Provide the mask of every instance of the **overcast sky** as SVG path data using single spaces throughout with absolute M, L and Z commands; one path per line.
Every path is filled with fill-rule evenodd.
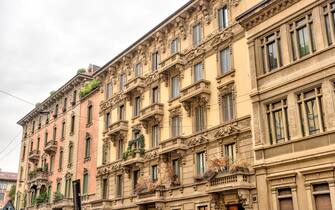
M 0 0 L 0 91 L 5 91 L 24 99 L 34 104 L 43 100 L 48 96 L 49 92 L 58 88 L 74 75 L 79 68 L 86 67 L 91 63 L 101 66 L 105 64 L 117 54 L 127 47 L 188 1 L 186 0 L 72 0 Z M 35 107 L 0 92 L 0 167 L 4 171 L 10 171 L 17 172 L 20 151 L 21 127 L 16 124 L 18 120 Z

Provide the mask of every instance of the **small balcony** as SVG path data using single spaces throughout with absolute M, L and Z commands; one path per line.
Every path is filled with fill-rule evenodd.
M 54 198 L 53 205 L 52 204 L 52 209 L 62 209 L 66 208 L 71 209 L 73 208 L 73 199 L 71 198 L 66 198 L 63 196 L 59 196 L 61 197 Z
M 170 70 L 182 68 L 185 64 L 185 62 L 181 53 L 175 53 L 166 59 L 162 61 L 159 65 L 160 65 L 160 72 L 158 73 L 164 74 L 168 73 Z
M 38 150 L 32 150 L 31 152 L 30 150 L 28 157 L 29 161 L 33 162 L 34 163 L 38 162 L 40 157 L 40 151 Z
M 57 149 L 57 141 L 53 140 L 51 140 L 47 142 L 44 149 L 45 153 L 50 154 L 48 155 L 56 153 Z
M 132 95 L 134 93 L 139 92 L 137 93 L 142 93 L 145 87 L 144 80 L 146 79 L 143 77 L 135 77 L 126 83 L 125 86 L 124 94 Z
M 240 173 L 227 173 L 221 172 L 208 181 L 209 183 L 207 190 L 207 192 L 211 193 L 220 192 L 237 189 L 251 189 L 255 186 L 251 183 L 250 178 L 248 173 L 238 172 Z
M 174 137 L 160 142 L 160 145 L 159 154 L 162 155 L 175 152 L 178 153 L 184 152 L 188 147 L 187 146 L 185 141 L 186 141 L 185 137 Z
M 48 177 L 49 175 L 47 171 L 44 171 L 40 168 L 37 169 L 33 171 L 29 172 L 28 177 L 28 183 L 45 184 L 48 182 Z
M 124 139 L 128 131 L 128 121 L 120 120 L 110 125 L 107 132 L 107 135 L 112 137 L 112 140 L 116 138 L 119 138 Z
M 137 205 L 155 203 L 159 203 L 164 201 L 164 195 L 165 187 L 163 186 L 158 186 L 148 191 L 146 190 L 142 192 L 138 192 L 137 195 L 137 199 L 136 203 Z
M 122 166 L 123 167 L 127 168 L 131 166 L 143 166 L 141 165 L 145 162 L 144 161 L 143 157 L 145 153 L 144 145 L 145 146 L 144 140 L 144 136 L 142 135 L 141 134 L 138 138 L 131 140 L 128 142 L 128 146 L 126 151 L 121 155 L 123 156 L 122 159 L 123 159 Z
M 141 117 L 138 119 L 141 121 L 145 128 L 147 127 L 147 123 L 150 121 L 156 122 L 160 122 L 163 117 L 164 111 L 164 105 L 160 103 L 154 103 L 142 109 L 140 112 Z

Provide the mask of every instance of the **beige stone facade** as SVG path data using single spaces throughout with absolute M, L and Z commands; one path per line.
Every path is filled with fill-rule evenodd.
M 252 87 L 251 94 L 253 110 L 253 129 L 255 157 L 255 171 L 258 195 L 259 209 L 269 209 L 273 210 L 290 209 L 326 210 L 335 208 L 334 163 L 334 151 L 335 146 L 334 135 L 334 80 L 335 76 L 334 61 L 334 36 L 335 20 L 334 11 L 335 5 L 334 1 L 308 0 L 264 1 L 256 7 L 240 16 L 239 21 L 246 30 L 246 35 L 248 42 Z
M 335 41 L 335 2 L 322 0 L 195 0 L 189 2 L 120 54 L 91 75 L 74 77 L 79 81 L 49 98 L 19 122 L 27 132 L 23 137 L 18 187 L 19 207 L 64 209 L 73 208 L 71 191 L 59 203 L 50 201 L 41 205 L 32 205 L 31 198 L 36 189 L 40 192 L 41 183 L 56 191 L 58 181 L 63 183 L 61 192 L 65 192 L 66 183 L 73 181 L 70 174 L 89 185 L 82 186 L 83 209 L 107 209 L 229 210 L 335 210 L 334 158 L 335 136 L 335 95 L 334 47 Z M 50 109 L 74 89 L 80 90 L 85 80 L 100 80 L 99 87 L 79 101 L 79 105 L 35 132 L 28 132 L 41 111 Z M 62 118 L 71 118 L 72 114 L 80 116 L 77 130 L 49 150 L 41 144 L 39 151 L 45 151 L 46 155 L 29 151 L 29 145 L 47 129 L 52 129 L 56 123 L 61 126 Z M 61 145 L 66 151 L 73 140 L 77 164 L 50 175 L 48 179 L 30 181 L 28 171 L 51 161 L 47 158 L 54 152 L 58 153 Z M 86 139 L 92 140 L 90 157 L 86 156 Z M 92 104 L 93 112 L 89 115 L 88 109 Z M 90 124 L 87 120 L 88 116 L 93 117 Z

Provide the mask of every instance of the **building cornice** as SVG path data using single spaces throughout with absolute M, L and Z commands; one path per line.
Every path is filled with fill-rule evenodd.
M 90 80 L 93 78 L 89 75 L 85 74 L 78 74 L 73 77 L 66 83 L 58 89 L 55 93 L 51 95 L 38 105 L 31 111 L 16 123 L 22 126 L 36 116 L 40 114 L 40 112 L 45 111 L 47 107 L 49 107 L 56 101 L 67 93 L 86 80 Z
M 240 23 L 246 30 L 249 30 L 254 27 L 258 25 L 268 19 L 281 12 L 296 3 L 300 1 L 301 0 L 263 0 L 257 4 L 236 17 L 236 21 Z

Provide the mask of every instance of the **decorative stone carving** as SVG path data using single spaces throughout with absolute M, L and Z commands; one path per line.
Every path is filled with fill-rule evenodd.
M 188 63 L 192 61 L 196 58 L 205 54 L 206 51 L 203 45 L 201 46 L 199 46 L 199 47 L 192 50 L 188 53 L 186 54 L 185 59 Z
M 177 17 L 176 20 L 176 26 L 178 29 L 181 36 L 184 40 L 187 38 L 186 26 L 185 19 L 181 17 Z
M 207 0 L 200 0 L 199 3 L 199 9 L 202 13 L 205 21 L 207 24 L 210 24 L 211 20 L 211 17 L 209 5 L 209 1 Z
M 159 152 L 156 148 L 156 150 L 151 150 L 153 151 L 148 152 L 144 155 L 144 159 L 146 160 L 150 160 L 155 159 L 159 157 Z
M 196 136 L 190 139 L 187 143 L 188 146 L 190 147 L 194 147 L 202 144 L 210 142 L 209 141 L 209 139 L 204 135 L 200 135 Z
M 237 123 L 233 124 L 230 124 L 225 126 L 221 128 L 216 132 L 214 136 L 215 138 L 219 138 L 230 135 L 233 133 L 236 133 L 240 131 L 240 129 L 237 125 Z
M 153 72 L 148 75 L 147 76 L 145 80 L 145 84 L 148 85 L 149 85 L 158 80 L 159 80 L 160 77 L 158 71 L 154 71 L 156 72 Z
M 163 32 L 160 31 L 156 33 L 156 37 L 154 38 L 156 38 L 156 42 L 158 42 L 160 48 L 162 53 L 165 53 L 166 51 L 165 37 L 163 33 Z

